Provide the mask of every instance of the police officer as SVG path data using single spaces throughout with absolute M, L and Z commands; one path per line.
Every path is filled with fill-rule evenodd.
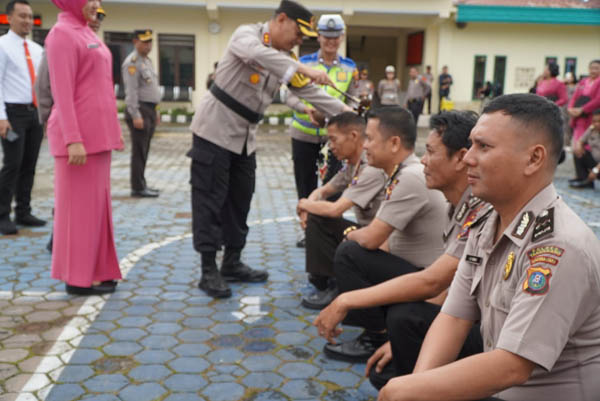
M 125 119 L 130 131 L 132 144 L 130 173 L 131 193 L 133 197 L 159 197 L 159 191 L 148 187 L 145 178 L 145 169 L 152 137 L 159 119 L 157 108 L 161 98 L 157 75 L 148 56 L 152 48 L 153 33 L 151 29 L 135 30 L 133 42 L 135 49 L 124 61 L 122 65 L 122 75 L 125 88 L 125 100 L 126 106 Z
M 401 84 L 400 80 L 396 76 L 396 70 L 394 66 L 388 65 L 385 69 L 385 78 L 379 82 L 377 92 L 380 104 L 386 106 L 400 105 L 401 104 L 400 100 Z
M 374 92 L 374 86 L 373 82 L 369 78 L 369 70 L 365 68 L 360 71 L 359 80 L 356 84 L 357 88 L 357 92 L 361 100 L 372 100 Z
M 329 304 L 337 294 L 337 286 L 335 282 L 333 268 L 333 259 L 337 246 L 342 242 L 344 229 L 357 224 L 343 217 L 344 212 L 352 208 L 359 225 L 368 225 L 374 217 L 384 196 L 385 175 L 383 170 L 368 166 L 363 146 L 365 138 L 364 133 L 366 123 L 363 117 L 351 112 L 337 114 L 329 120 L 327 128 L 330 149 L 338 160 L 343 160 L 343 166 L 329 182 L 313 191 L 308 198 L 300 199 L 297 208 L 306 232 L 306 270 L 309 275 L 309 281 L 316 287 L 316 291 L 302 299 L 303 306 L 313 309 L 321 309 Z M 342 194 L 335 202 L 326 200 L 335 194 Z
M 419 76 L 418 70 L 414 67 L 411 67 L 409 71 L 409 80 L 406 97 L 405 107 L 409 109 L 413 115 L 416 124 L 418 125 L 419 117 L 423 110 L 424 102 L 428 94 L 432 90 L 425 76 Z
M 300 62 L 315 69 L 326 72 L 340 91 L 336 90 L 330 86 L 325 86 L 324 90 L 329 94 L 352 106 L 357 106 L 340 92 L 348 92 L 352 95 L 358 95 L 356 84 L 357 74 L 356 64 L 350 59 L 339 55 L 338 51 L 344 37 L 345 29 L 345 23 L 339 14 L 321 15 L 317 26 L 320 50 L 314 53 L 306 55 L 300 58 Z M 306 109 L 313 109 L 309 103 L 301 100 L 292 94 L 286 101 L 287 105 L 295 110 L 292 123 L 289 130 L 292 141 L 292 156 L 294 164 L 294 173 L 298 199 L 307 198 L 318 186 L 318 162 L 321 148 L 327 140 L 327 131 L 313 123 Z M 328 154 L 326 171 L 322 173 L 325 182 L 332 178 L 341 166 L 332 154 Z M 300 240 L 297 246 L 304 247 L 304 241 Z
M 246 221 L 255 185 L 257 123 L 262 119 L 264 111 L 279 90 L 282 83 L 287 84 L 294 94 L 309 101 L 327 115 L 332 115 L 348 109 L 341 101 L 324 93 L 317 84 L 335 85 L 326 72 L 313 69 L 296 61 L 290 53 L 293 47 L 300 44 L 304 36 L 315 36 L 313 16 L 306 8 L 292 1 L 283 0 L 270 21 L 261 24 L 243 25 L 236 29 L 218 65 L 215 80 L 209 92 L 201 99 L 191 125 L 194 135 L 193 146 L 188 154 L 192 159 L 191 174 L 194 247 L 202 256 L 202 277 L 198 286 L 212 297 L 230 297 L 232 292 L 225 281 L 262 282 L 268 278 L 268 272 L 252 269 L 241 261 L 241 253 L 245 245 L 248 228 Z M 226 246 L 221 269 L 217 268 L 215 257 L 222 244 Z
M 413 374 L 392 379 L 380 392 L 379 400 L 416 399 L 424 400 L 455 399 L 470 400 L 494 395 L 506 401 L 597 401 L 600 391 L 600 240 L 558 195 L 552 182 L 563 145 L 563 123 L 559 107 L 546 99 L 533 94 L 515 94 L 497 97 L 488 104 L 471 134 L 472 147 L 464 157 L 473 194 L 492 203 L 495 212 L 480 226 L 473 225 L 447 299 L 427 334 Z M 484 352 L 453 362 L 470 327 L 480 320 Z

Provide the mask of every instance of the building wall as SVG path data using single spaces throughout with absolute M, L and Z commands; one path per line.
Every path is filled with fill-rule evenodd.
M 442 65 L 448 65 L 450 72 L 453 76 L 454 82 L 451 92 L 452 99 L 459 103 L 468 103 L 472 99 L 474 64 L 475 55 L 487 55 L 486 74 L 486 81 L 493 81 L 495 55 L 507 56 L 507 61 L 504 93 L 527 92 L 529 88 L 516 86 L 518 68 L 535 68 L 534 76 L 539 76 L 543 71 L 545 58 L 550 56 L 557 57 L 562 77 L 565 57 L 577 57 L 577 75 L 587 74 L 589 61 L 600 57 L 600 27 L 585 26 L 494 24 L 470 23 L 463 29 L 457 28 L 455 22 L 447 21 L 441 24 L 439 29 L 438 56 L 438 75 Z

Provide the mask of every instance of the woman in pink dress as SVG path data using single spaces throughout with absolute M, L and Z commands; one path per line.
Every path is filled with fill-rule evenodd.
M 553 102 L 558 106 L 564 106 L 568 101 L 567 90 L 565 84 L 560 81 L 556 78 L 559 74 L 559 66 L 554 63 L 549 63 L 545 68 L 541 79 L 538 83 L 536 89 L 536 94 L 545 97 Z
M 52 261 L 52 277 L 64 281 L 67 293 L 81 295 L 103 294 L 114 292 L 117 280 L 121 277 L 116 251 L 113 232 L 110 186 L 111 150 L 122 149 L 123 145 L 113 87 L 111 53 L 86 24 L 96 18 L 100 0 L 52 0 L 55 5 L 62 10 L 58 17 L 58 21 L 47 36 L 46 47 L 54 104 L 47 128 L 50 150 L 55 160 L 55 219 Z

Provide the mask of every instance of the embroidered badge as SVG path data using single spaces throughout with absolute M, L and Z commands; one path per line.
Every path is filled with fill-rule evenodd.
M 254 84 L 255 85 L 259 83 L 260 81 L 260 75 L 258 73 L 254 73 L 250 75 L 249 79 L 250 83 Z
M 469 255 L 467 254 L 465 258 L 465 260 L 473 264 L 480 265 L 482 262 L 482 258 L 474 255 Z
M 554 229 L 554 207 L 544 211 L 535 219 L 535 225 L 532 237 L 532 242 L 535 242 L 549 236 L 553 233 Z
M 348 77 L 348 76 L 347 72 L 343 71 L 338 71 L 336 75 L 336 80 L 339 82 L 343 82 L 347 81 Z
M 515 258 L 515 254 L 514 252 L 510 252 L 504 267 L 504 280 L 507 280 L 510 276 L 513 269 L 514 262 Z
M 515 227 L 512 233 L 513 236 L 520 239 L 524 238 L 526 234 L 534 220 L 534 214 L 529 211 L 522 214 L 519 223 Z
M 455 218 L 457 222 L 461 222 L 465 215 L 468 210 L 468 206 L 467 202 L 464 202 L 460 207 L 457 213 Z
M 564 253 L 564 249 L 554 246 L 540 246 L 542 247 L 531 248 L 533 249 L 529 250 L 528 255 L 529 259 L 532 259 L 540 255 L 552 255 L 556 256 L 560 258 Z
M 133 76 L 133 74 L 134 76 L 137 70 L 136 66 L 132 65 L 128 67 L 128 73 Z
M 466 218 L 462 226 L 461 232 L 457 235 L 457 239 L 460 240 L 466 240 L 468 237 L 469 232 L 471 227 L 475 222 L 478 214 L 481 209 L 481 206 L 477 208 L 473 210 L 472 210 Z
M 531 295 L 543 295 L 547 293 L 549 289 L 550 283 L 550 279 L 552 275 L 550 268 L 544 268 L 536 266 L 532 266 L 527 271 L 527 277 L 523 284 L 523 291 L 528 293 Z
M 548 264 L 555 266 L 557 265 L 559 261 L 553 257 L 541 255 L 530 259 L 531 264 L 545 263 Z
M 263 34 L 263 43 L 266 45 L 270 45 L 270 34 L 268 32 Z

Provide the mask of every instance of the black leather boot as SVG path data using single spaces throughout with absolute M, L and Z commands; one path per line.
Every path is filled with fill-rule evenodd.
M 269 275 L 267 271 L 253 269 L 241 261 L 241 250 L 235 249 L 226 249 L 224 255 L 221 270 L 221 274 L 224 279 L 228 281 L 253 282 L 263 282 L 267 280 Z

